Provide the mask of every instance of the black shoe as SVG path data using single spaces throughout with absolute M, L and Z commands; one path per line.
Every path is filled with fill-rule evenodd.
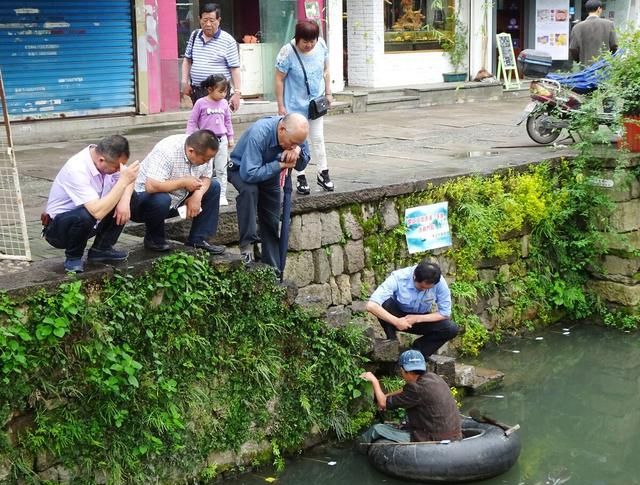
M 166 252 L 170 250 L 171 250 L 171 245 L 169 244 L 165 241 L 159 243 L 157 242 L 151 241 L 145 238 L 144 241 L 144 248 L 150 250 L 160 252 Z
M 296 189 L 299 194 L 304 195 L 309 195 L 310 193 L 310 188 L 309 186 L 305 175 L 298 175 L 297 178 Z
M 222 255 L 225 251 L 227 247 L 220 245 L 215 245 L 203 240 L 198 242 L 186 242 L 185 245 L 199 249 L 205 250 L 214 255 Z
M 88 252 L 88 260 L 92 262 L 118 262 L 125 261 L 128 257 L 129 252 L 125 251 L 119 251 L 112 248 L 104 249 L 90 248 Z
M 330 191 L 328 192 L 334 191 L 334 185 L 329 176 L 329 170 L 327 169 L 317 174 L 317 184 L 322 187 L 326 191 Z

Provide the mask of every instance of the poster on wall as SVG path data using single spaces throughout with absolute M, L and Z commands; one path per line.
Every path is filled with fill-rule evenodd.
M 443 202 L 434 204 L 406 209 L 405 214 L 406 238 L 409 252 L 411 254 L 443 247 L 451 246 L 452 240 L 448 222 L 448 202 Z
M 536 10 L 535 49 L 547 52 L 551 55 L 553 60 L 568 60 L 569 33 L 570 27 L 569 0 L 537 0 L 536 5 Z

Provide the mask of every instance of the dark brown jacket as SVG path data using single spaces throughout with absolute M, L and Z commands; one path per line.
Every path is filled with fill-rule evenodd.
M 387 409 L 403 408 L 407 410 L 408 420 L 412 442 L 450 440 L 458 440 L 462 438 L 461 429 L 461 418 L 454 398 L 449 387 L 443 379 L 435 373 L 427 372 L 418 378 L 415 383 L 407 383 L 400 394 L 388 397 L 386 403 Z

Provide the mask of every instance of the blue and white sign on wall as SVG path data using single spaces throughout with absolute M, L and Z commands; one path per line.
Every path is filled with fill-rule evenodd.
M 442 202 L 440 203 L 406 209 L 405 212 L 405 225 L 407 228 L 406 236 L 409 254 L 411 254 L 452 245 L 452 240 L 449 228 L 448 219 L 448 202 Z

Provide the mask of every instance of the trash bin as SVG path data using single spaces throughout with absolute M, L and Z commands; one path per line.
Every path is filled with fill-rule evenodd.
M 552 63 L 552 59 L 551 55 L 544 51 L 540 51 L 531 49 L 525 49 L 518 54 L 517 62 L 518 68 L 524 77 L 540 78 L 546 76 L 550 71 Z

